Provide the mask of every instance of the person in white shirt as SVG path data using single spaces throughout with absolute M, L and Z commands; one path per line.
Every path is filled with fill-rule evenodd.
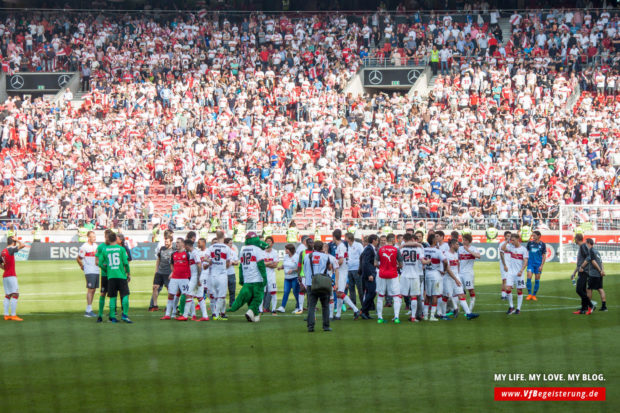
M 214 320 L 219 320 L 223 321 L 227 320 L 225 313 L 225 302 L 228 285 L 228 269 L 231 264 L 231 260 L 232 252 L 228 246 L 224 243 L 224 231 L 216 231 L 216 241 L 210 246 L 208 250 L 210 254 L 210 273 L 213 296 L 216 305 L 212 311 Z
M 352 302 L 356 305 L 356 289 L 360 302 L 360 306 L 363 301 L 362 277 L 359 273 L 360 259 L 363 249 L 362 244 L 356 241 L 353 233 L 348 232 L 345 236 L 348 247 L 348 295 Z
M 279 262 L 278 252 L 273 249 L 274 240 L 270 235 L 264 239 L 268 246 L 264 251 L 264 260 L 266 268 L 267 278 L 267 284 L 265 287 L 265 297 L 270 294 L 270 303 L 272 315 L 277 315 L 276 309 L 277 307 L 277 295 L 276 272 Z M 259 308 L 259 312 L 263 313 L 263 303 Z
M 287 244 L 285 247 L 285 253 L 283 261 L 279 265 L 277 269 L 284 271 L 284 290 L 281 304 L 276 311 L 284 313 L 286 311 L 286 307 L 290 293 L 292 290 L 296 303 L 295 311 L 299 308 L 299 295 L 300 285 L 297 278 L 298 272 L 298 262 L 299 260 L 296 254 L 296 250 L 294 244 Z
M 458 307 L 457 298 L 458 298 L 468 320 L 470 320 L 478 317 L 479 315 L 472 312 L 468 304 L 467 303 L 463 287 L 463 280 L 460 276 L 461 273 L 464 268 L 461 266 L 461 262 L 459 252 L 461 248 L 457 239 L 451 238 L 448 243 L 449 249 L 445 255 L 448 262 L 448 266 L 452 273 L 459 275 L 456 280 L 449 277 L 444 277 L 444 290 L 443 295 L 444 307 L 449 298 L 452 300 L 454 308 L 455 318 L 458 314 Z M 467 237 L 471 238 L 471 234 L 465 234 L 462 239 L 465 241 Z
M 228 279 L 229 307 L 235 299 L 236 287 L 236 276 L 235 267 L 239 265 L 239 260 L 238 251 L 236 247 L 233 243 L 233 238 L 227 238 L 223 241 L 230 249 L 232 253 L 231 258 L 231 264 L 227 271 Z
M 336 314 L 335 319 L 340 321 L 343 303 L 350 307 L 354 313 L 354 320 L 356 320 L 360 317 L 361 312 L 346 294 L 347 284 L 349 276 L 348 264 L 349 262 L 349 257 L 348 253 L 349 249 L 348 244 L 342 241 L 342 231 L 339 229 L 335 229 L 332 234 L 334 243 L 336 244 L 336 258 L 338 266 L 338 277 L 336 281 L 337 291 Z
M 92 310 L 92 303 L 95 292 L 99 285 L 99 268 L 96 264 L 96 256 L 97 246 L 95 242 L 96 238 L 94 231 L 89 231 L 87 234 L 87 242 L 80 246 L 76 260 L 81 269 L 84 271 L 87 287 L 87 304 L 84 316 L 88 318 L 97 316 Z
M 508 258 L 502 249 L 504 245 L 510 242 L 511 232 L 509 231 L 505 231 L 504 236 L 504 240 L 499 245 L 498 250 L 498 254 L 500 262 L 500 273 L 502 282 L 501 297 L 502 300 L 507 300 L 506 285 L 506 281 L 508 270 L 507 264 Z
M 431 263 L 430 259 L 425 258 L 424 254 L 424 250 L 421 244 L 415 242 L 413 234 L 407 232 L 403 237 L 404 242 L 400 249 L 401 256 L 403 257 L 403 266 L 401 270 L 400 285 L 400 292 L 403 297 L 410 297 L 410 306 L 411 322 L 417 322 L 416 316 L 418 304 L 418 297 L 421 293 L 421 288 L 420 281 L 424 274 L 424 266 Z
M 475 259 L 481 259 L 481 254 L 475 247 L 471 245 L 472 241 L 472 237 L 471 234 L 464 234 L 462 237 L 463 241 L 463 245 L 459 247 L 458 252 L 460 265 L 459 268 L 459 277 L 463 285 L 463 289 L 468 291 L 470 297 L 469 308 L 472 312 L 475 304 L 474 277 L 474 272 L 473 268 Z
M 523 300 L 523 296 L 522 291 L 525 287 L 525 278 L 523 273 L 527 265 L 529 255 L 527 249 L 521 245 L 521 240 L 519 234 L 511 234 L 510 243 L 505 243 L 502 248 L 505 255 L 509 256 L 508 260 L 507 271 L 508 273 L 506 285 L 506 291 L 509 303 L 509 308 L 506 314 L 520 314 L 520 311 Z M 516 311 L 513 305 L 512 291 L 512 287 L 516 287 L 518 297 Z

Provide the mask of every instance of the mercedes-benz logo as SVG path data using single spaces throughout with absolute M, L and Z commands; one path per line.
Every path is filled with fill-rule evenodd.
M 407 74 L 407 78 L 409 82 L 409 83 L 414 84 L 420 75 L 420 71 L 415 69 L 411 69 Z
M 369 73 L 368 78 L 369 82 L 374 85 L 377 85 L 381 83 L 383 79 L 383 76 L 381 72 L 377 70 L 373 70 Z
M 20 75 L 13 75 L 10 79 L 10 84 L 13 89 L 20 89 L 23 87 L 25 82 L 23 77 Z
M 59 76 L 57 81 L 60 88 L 64 88 L 69 82 L 71 78 L 69 75 L 64 74 Z

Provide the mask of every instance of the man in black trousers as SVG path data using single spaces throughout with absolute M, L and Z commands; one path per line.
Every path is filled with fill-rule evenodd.
M 582 270 L 582 265 L 590 255 L 590 251 L 589 250 L 584 242 L 583 234 L 575 234 L 575 242 L 578 246 L 577 263 L 575 270 L 571 277 L 572 281 L 578 271 L 578 277 L 576 285 L 576 291 L 581 299 L 581 308 L 573 313 L 576 314 L 591 314 L 594 309 L 594 305 L 588 297 L 587 292 L 588 273 Z
M 371 310 L 376 294 L 376 270 L 375 263 L 376 249 L 378 245 L 378 237 L 374 234 L 368 235 L 368 244 L 363 251 L 360 257 L 360 270 L 362 277 L 362 287 L 364 291 L 364 299 L 361 310 L 361 317 L 364 319 L 371 319 L 369 312 Z

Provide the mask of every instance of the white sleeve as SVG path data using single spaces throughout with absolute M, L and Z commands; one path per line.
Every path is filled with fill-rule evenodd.
M 86 252 L 83 244 L 79 249 L 78 254 L 79 257 L 83 259 L 86 255 Z

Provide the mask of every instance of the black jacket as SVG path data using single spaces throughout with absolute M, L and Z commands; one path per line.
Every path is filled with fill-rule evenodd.
M 365 278 L 376 275 L 375 258 L 376 253 L 374 247 L 369 244 L 365 248 L 360 256 L 360 269 L 362 277 Z

